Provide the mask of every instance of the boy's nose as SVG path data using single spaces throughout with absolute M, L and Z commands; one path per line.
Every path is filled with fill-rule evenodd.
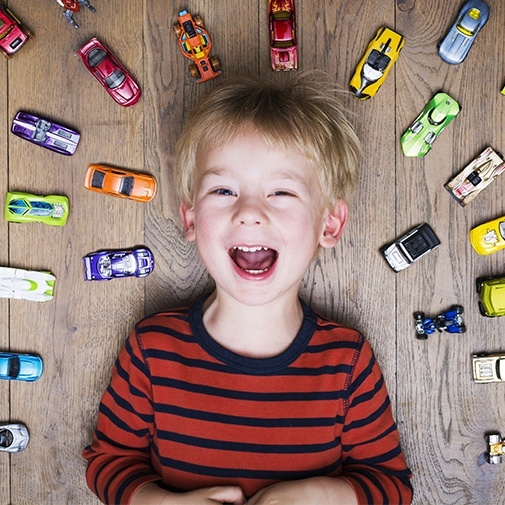
M 235 224 L 246 225 L 258 225 L 263 224 L 266 220 L 266 216 L 260 204 L 252 202 L 250 199 L 243 199 L 237 202 L 237 206 L 234 218 Z

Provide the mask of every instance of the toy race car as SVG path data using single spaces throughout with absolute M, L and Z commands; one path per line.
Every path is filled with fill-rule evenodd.
M 495 180 L 499 175 L 505 171 L 505 162 L 491 147 L 487 147 L 483 152 L 472 161 L 459 173 L 447 183 L 444 186 L 463 208 L 474 199 L 478 194 Z
M 481 315 L 488 317 L 497 317 L 505 315 L 505 276 L 499 277 L 481 277 L 476 280 L 476 287 L 478 295 L 478 306 Z
M 22 192 L 8 192 L 6 197 L 5 212 L 4 216 L 7 221 L 16 223 L 33 222 L 37 222 L 53 226 L 64 226 L 68 220 L 69 212 L 69 202 L 67 196 L 57 195 L 40 196 Z
M 466 333 L 466 327 L 462 315 L 464 311 L 463 307 L 459 305 L 456 305 L 451 307 L 448 311 L 443 312 L 434 318 L 426 318 L 424 312 L 418 312 L 414 313 L 416 334 L 417 338 L 424 340 L 428 338 L 428 336 L 436 331 L 440 332 L 457 333 Z
M 430 251 L 436 248 L 441 243 L 433 230 L 428 224 L 424 223 L 414 228 L 405 235 L 390 245 L 385 246 L 380 250 L 391 267 L 396 272 L 400 271 L 406 268 Z
M 129 277 L 133 276 L 138 277 L 145 277 L 153 271 L 154 267 L 154 257 L 149 249 L 143 247 L 139 247 L 131 250 L 117 251 L 100 251 L 89 254 L 83 257 L 85 280 L 109 280 L 114 278 Z
M 80 134 L 76 131 L 43 118 L 21 111 L 19 111 L 13 119 L 11 127 L 11 132 L 15 135 L 35 144 L 64 155 L 73 155 L 75 152 L 80 139 Z
M 41 377 L 43 370 L 43 362 L 39 355 L 28 354 L 0 352 L 0 379 L 11 380 L 16 380 L 28 382 L 32 382 L 37 380 Z
M 457 101 L 445 93 L 439 92 L 429 101 L 421 113 L 401 137 L 401 145 L 403 153 L 407 156 L 412 157 L 418 157 L 425 156 L 430 150 L 434 141 L 435 141 L 443 130 L 457 115 L 461 109 Z
M 50 301 L 53 297 L 55 277 L 48 272 L 38 271 L 32 271 L 7 267 L 0 267 L 0 298 L 22 299 L 39 302 Z
M 150 175 L 107 166 L 99 164 L 90 164 L 87 170 L 85 177 L 84 185 L 87 189 L 112 196 L 130 199 L 141 202 L 148 202 L 155 196 L 157 188 L 157 183 L 155 178 Z
M 139 101 L 141 94 L 140 88 L 133 78 L 109 49 L 96 38 L 92 38 L 76 52 L 89 71 L 100 83 L 114 100 L 120 105 L 126 107 L 132 106 Z
M 18 18 L 6 7 L 0 3 L 0 50 L 5 57 L 10 58 L 25 45 L 28 40 L 32 35 L 28 29 L 22 25 Z
M 369 44 L 362 58 L 358 64 L 349 85 L 350 91 L 358 98 L 362 100 L 369 99 L 375 95 L 385 80 L 387 75 L 398 58 L 400 52 L 405 42 L 403 36 L 385 27 L 381 27 L 377 32 L 376 36 Z
M 73 16 L 74 12 L 79 12 L 81 5 L 86 6 L 92 13 L 97 12 L 88 0 L 56 0 L 58 4 L 65 8 L 63 15 L 71 25 L 75 28 L 79 28 L 78 24 L 74 21 Z
M 194 62 L 189 67 L 190 75 L 198 82 L 203 82 L 216 77 L 221 74 L 221 66 L 219 60 L 215 57 L 209 57 L 212 44 L 209 34 L 204 28 L 204 24 L 200 16 L 193 16 L 185 10 L 179 11 L 178 22 L 173 27 L 175 33 L 178 39 L 179 46 L 183 55 Z
M 270 43 L 271 63 L 273 71 L 281 71 L 296 70 L 298 65 L 297 60 L 298 54 L 296 32 L 296 22 L 294 0 L 269 0 L 269 5 L 268 9 L 269 15 Z
M 478 254 L 483 255 L 489 255 L 505 248 L 505 216 L 503 216 L 482 224 L 471 229 L 469 236 L 471 245 Z
M 0 424 L 0 451 L 4 451 L 13 453 L 22 451 L 27 447 L 29 440 L 29 434 L 25 425 L 17 423 L 15 424 Z
M 472 357 L 473 378 L 474 382 L 479 383 L 501 382 L 505 381 L 505 354 L 487 354 L 482 353 L 478 354 L 473 354 Z
M 488 20 L 490 10 L 487 4 L 480 0 L 469 0 L 464 4 L 459 13 L 457 19 L 438 46 L 438 51 L 441 59 L 450 64 L 460 64 L 466 57 L 475 40 L 476 36 Z
M 497 433 L 490 433 L 485 436 L 488 446 L 488 450 L 486 454 L 486 459 L 488 463 L 493 464 L 498 464 L 502 463 L 504 451 L 504 441 L 501 436 L 501 434 L 496 432 Z

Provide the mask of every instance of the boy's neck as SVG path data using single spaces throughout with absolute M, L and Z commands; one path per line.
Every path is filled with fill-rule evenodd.
M 279 299 L 269 304 L 257 306 L 244 305 L 226 296 L 219 296 L 215 291 L 206 300 L 203 311 L 203 322 L 206 329 L 213 339 L 227 349 L 240 355 L 255 358 L 266 358 L 278 355 L 287 349 L 295 338 L 301 326 L 303 318 L 303 311 L 297 296 L 285 299 Z

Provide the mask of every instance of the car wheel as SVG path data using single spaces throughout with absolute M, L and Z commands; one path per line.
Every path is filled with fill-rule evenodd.
M 200 77 L 200 73 L 197 66 L 193 64 L 189 66 L 189 71 L 191 76 L 195 79 L 199 79 Z
M 463 306 L 457 305 L 453 307 L 453 309 L 456 313 L 457 314 L 462 314 L 464 313 L 464 309 Z
M 489 317 L 484 308 L 483 304 L 480 302 L 478 302 L 478 306 L 480 314 L 485 317 Z
M 416 333 L 416 338 L 419 340 L 426 340 L 428 339 L 428 335 L 425 333 L 422 334 Z
M 181 33 L 182 33 L 182 29 L 180 25 L 181 24 L 174 24 L 173 29 L 177 37 L 179 38 Z
M 215 57 L 211 57 L 210 59 L 210 63 L 214 71 L 217 72 L 220 70 L 221 70 L 221 65 L 219 60 Z
M 195 25 L 196 25 L 201 28 L 204 28 L 204 23 L 201 17 L 197 15 L 198 16 L 194 16 L 193 18 Z

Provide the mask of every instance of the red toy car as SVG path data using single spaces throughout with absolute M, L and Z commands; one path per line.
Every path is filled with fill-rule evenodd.
M 297 70 L 297 49 L 296 32 L 295 9 L 293 0 L 269 0 L 269 17 L 270 37 L 271 61 L 273 70 L 280 71 Z
M 25 28 L 12 12 L 8 8 L 1 4 L 0 5 L 0 49 L 6 58 L 10 58 L 27 42 L 31 35 L 31 32 Z
M 185 10 L 179 12 L 178 21 L 173 28 L 178 40 L 180 48 L 184 56 L 194 62 L 189 68 L 190 74 L 198 82 L 203 82 L 218 76 L 221 73 L 219 60 L 215 57 L 209 57 L 212 43 L 208 33 L 204 28 L 204 24 L 200 16 L 193 16 Z
M 93 38 L 77 51 L 78 55 L 89 70 L 117 103 L 125 107 L 134 105 L 140 99 L 141 93 L 140 88 L 128 72 L 105 45 L 103 45 L 97 38 Z

